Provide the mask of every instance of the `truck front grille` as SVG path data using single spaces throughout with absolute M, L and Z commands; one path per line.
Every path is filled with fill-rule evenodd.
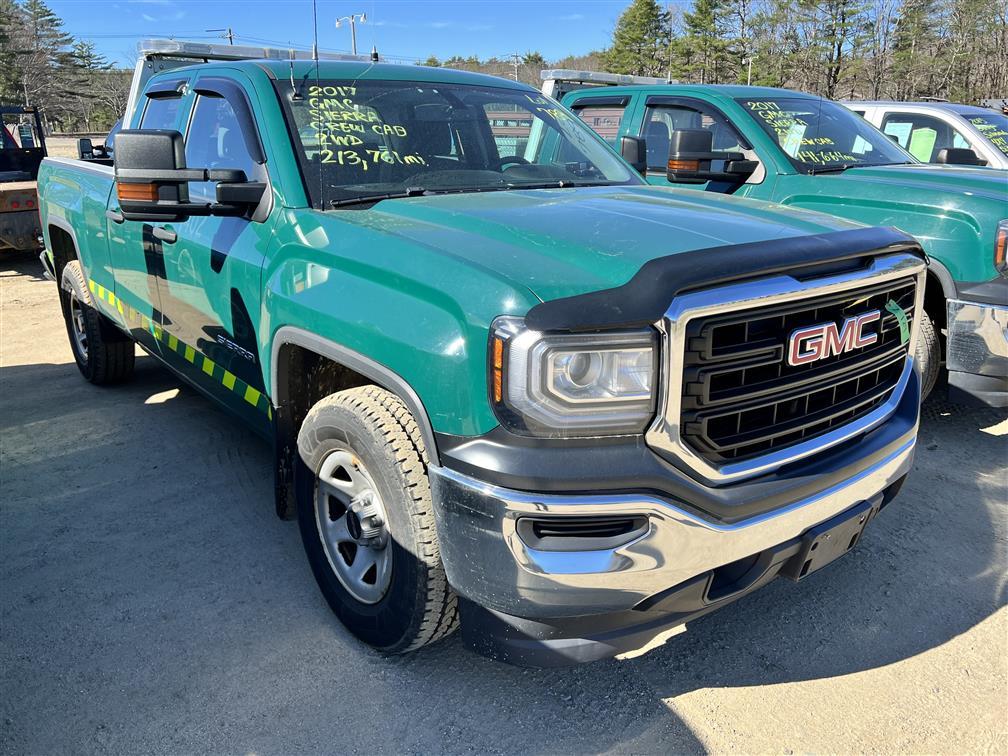
M 903 374 L 908 348 L 890 300 L 903 310 L 912 329 L 916 286 L 913 276 L 866 287 L 765 307 L 697 317 L 686 323 L 679 425 L 682 441 L 712 466 L 744 460 L 808 440 L 864 416 L 887 400 Z M 869 328 L 879 336 L 874 343 L 802 365 L 789 364 L 788 351 L 791 335 L 800 329 L 832 322 L 840 329 L 847 318 L 878 310 L 881 318 Z

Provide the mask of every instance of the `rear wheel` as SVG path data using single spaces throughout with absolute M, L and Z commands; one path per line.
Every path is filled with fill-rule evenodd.
M 135 358 L 134 342 L 96 309 L 79 261 L 73 260 L 64 266 L 60 284 L 60 300 L 72 351 L 77 365 L 82 375 L 89 381 L 97 385 L 111 384 L 125 380 L 132 376 Z
M 930 316 L 924 311 L 921 320 L 915 357 L 921 370 L 921 396 L 922 402 L 930 394 L 936 383 L 941 365 L 941 350 L 939 338 Z
M 309 412 L 299 432 L 296 486 L 299 527 L 312 571 L 329 605 L 350 632 L 369 645 L 391 654 L 411 651 L 446 636 L 457 627 L 457 601 L 448 584 L 441 560 L 426 469 L 427 455 L 414 418 L 402 402 L 392 394 L 372 385 L 343 391 L 321 400 Z

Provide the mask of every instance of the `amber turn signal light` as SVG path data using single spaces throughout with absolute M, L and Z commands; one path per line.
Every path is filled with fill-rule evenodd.
M 998 226 L 995 238 L 994 261 L 995 267 L 1002 276 L 1008 276 L 1008 221 L 1002 221 Z
M 699 171 L 700 167 L 700 162 L 697 160 L 692 160 L 670 159 L 667 164 L 668 171 L 669 170 Z
M 499 404 L 502 400 L 502 387 L 503 349 L 503 343 L 502 339 L 494 337 L 493 342 L 493 361 L 492 366 L 493 394 L 494 402 Z
M 158 199 L 158 186 L 155 184 L 141 183 L 117 183 L 117 196 L 120 201 L 145 201 L 156 202 Z

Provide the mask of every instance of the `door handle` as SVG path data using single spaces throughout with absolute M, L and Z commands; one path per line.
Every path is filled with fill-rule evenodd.
M 125 219 L 123 215 L 116 210 L 108 209 L 105 213 L 106 218 L 117 224 L 123 223 Z
M 172 244 L 176 242 L 177 238 L 177 233 L 169 228 L 155 226 L 152 230 L 153 236 L 165 243 Z

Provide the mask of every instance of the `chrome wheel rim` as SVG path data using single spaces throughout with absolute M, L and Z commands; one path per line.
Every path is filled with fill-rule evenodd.
M 329 454 L 323 461 L 316 478 L 315 503 L 316 522 L 322 545 L 331 568 L 342 585 L 356 600 L 366 604 L 375 604 L 386 595 L 391 579 L 392 554 L 385 510 L 372 478 L 357 456 L 348 451 L 338 450 Z
M 70 319 L 74 340 L 79 354 L 85 362 L 88 358 L 88 340 L 85 325 L 83 305 L 77 297 L 75 292 L 71 290 L 69 306 L 70 314 Z

